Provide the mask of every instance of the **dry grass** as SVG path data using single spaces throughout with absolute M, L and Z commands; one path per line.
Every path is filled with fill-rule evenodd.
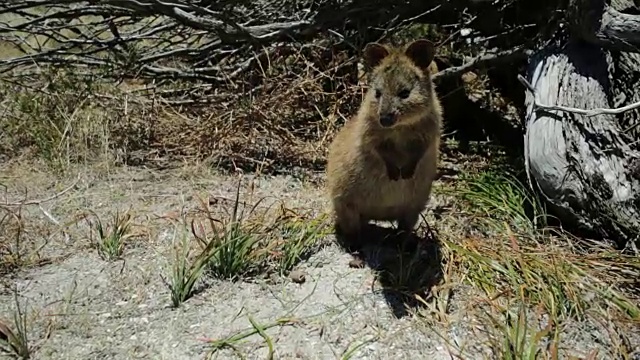
M 461 212 L 442 219 L 440 239 L 442 247 L 444 280 L 440 285 L 433 288 L 427 299 L 421 299 L 426 308 L 420 311 L 427 327 L 432 330 L 435 323 L 451 323 L 458 316 L 473 316 L 482 320 L 480 337 L 486 337 L 490 355 L 486 358 L 515 359 L 557 359 L 571 353 L 573 349 L 563 347 L 563 337 L 568 329 L 589 322 L 602 324 L 607 329 L 623 329 L 640 325 L 640 294 L 637 290 L 640 276 L 640 261 L 637 256 L 625 254 L 601 243 L 576 238 L 558 229 L 545 226 L 542 208 L 517 179 L 511 176 L 482 173 L 460 182 L 444 193 L 457 194 L 460 201 L 457 207 Z M 625 330 L 620 330 L 604 341 L 611 343 L 610 358 L 630 358 L 630 350 L 620 345 L 619 336 Z M 467 301 L 468 307 L 452 313 L 448 306 L 452 295 L 466 287 L 472 289 Z M 464 359 L 465 347 L 459 344 L 452 347 L 451 352 Z
M 40 75 L 18 82 L 5 82 L 0 88 L 0 93 L 3 98 L 2 105 L 6 112 L 0 118 L 0 153 L 10 158 L 21 156 L 45 161 L 51 169 L 61 172 L 65 170 L 72 164 L 105 161 L 118 162 L 129 152 L 148 147 L 146 142 L 150 124 L 143 124 L 142 119 L 154 113 L 153 109 L 131 105 L 123 92 L 113 85 L 100 80 L 97 76 L 88 78 L 79 76 L 72 70 L 51 67 L 43 69 Z
M 0 321 L 0 354 L 19 359 L 30 359 L 33 349 L 28 336 L 28 327 L 26 314 L 21 308 L 16 295 L 16 309 L 13 318 L 13 325 L 8 325 L 8 322 Z
M 46 263 L 47 259 L 41 257 L 41 251 L 46 243 L 46 231 L 38 224 L 32 222 L 26 221 L 22 213 L 23 209 L 21 207 L 7 206 L 0 205 L 0 275 L 8 274 L 18 269 Z
M 472 304 L 485 304 L 487 308 L 471 308 L 466 310 L 485 319 L 485 331 L 489 333 L 493 352 L 501 358 L 521 359 L 540 351 L 537 346 L 545 343 L 544 351 L 560 351 L 551 347 L 558 346 L 564 326 L 583 323 L 589 320 L 602 321 L 616 328 L 624 328 L 631 323 L 640 324 L 640 297 L 629 290 L 637 286 L 637 278 L 640 274 L 640 262 L 636 257 L 624 255 L 601 246 L 592 248 L 588 251 L 578 249 L 568 236 L 536 236 L 512 234 L 490 238 L 470 238 L 459 241 L 443 241 L 448 260 L 447 265 L 454 268 L 450 282 L 469 285 L 475 290 L 475 296 L 470 300 Z M 541 328 L 537 325 L 545 322 L 548 326 Z
M 268 358 L 273 360 L 274 352 L 274 346 L 272 340 L 265 332 L 267 329 L 294 324 L 297 319 L 289 318 L 282 318 L 267 324 L 258 324 L 250 315 L 248 318 L 251 325 L 251 328 L 226 337 L 222 339 L 205 339 L 205 342 L 209 345 L 210 349 L 205 357 L 207 359 L 211 359 L 217 352 L 227 348 L 232 350 L 240 358 L 244 358 L 243 354 L 238 348 L 239 343 L 243 340 L 257 334 L 263 338 L 268 347 Z
M 212 95 L 205 85 L 174 82 L 153 85 L 134 79 L 117 84 L 105 78 L 98 72 L 87 74 L 62 67 L 42 67 L 37 74 L 0 78 L 0 94 L 3 111 L 0 121 L 0 157 L 13 158 L 20 155 L 44 160 L 54 169 L 63 171 L 72 164 L 104 161 L 117 164 L 164 163 L 169 160 L 189 158 L 208 159 L 219 167 L 232 170 L 237 168 L 271 172 L 297 167 L 316 168 L 323 163 L 326 145 L 346 115 L 352 113 L 359 102 L 355 59 L 345 51 L 341 52 L 308 48 L 301 50 L 285 46 L 276 54 L 262 54 L 264 66 L 247 76 L 249 89 L 236 83 L 222 86 Z M 188 94 L 186 99 L 176 101 L 174 95 L 181 92 Z
M 25 256 L 22 243 L 23 237 L 22 229 L 23 225 L 20 217 L 17 213 L 12 211 L 7 207 L 0 207 L 0 211 L 1 215 L 0 220 L 0 273 L 3 274 L 7 273 L 13 269 L 23 265 Z

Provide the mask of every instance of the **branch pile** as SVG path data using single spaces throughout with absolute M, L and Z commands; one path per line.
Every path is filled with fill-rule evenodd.
M 116 0 L 94 1 L 13 0 L 0 3 L 0 56 L 0 75 L 8 85 L 1 89 L 5 105 L 14 94 L 38 93 L 39 114 L 54 122 L 61 133 L 70 136 L 63 130 L 79 128 L 68 124 L 72 119 L 59 113 L 80 113 L 80 105 L 100 108 L 106 115 L 98 120 L 111 130 L 110 145 L 124 162 L 157 157 L 212 156 L 221 166 L 272 171 L 300 166 L 315 168 L 323 167 L 326 145 L 336 128 L 352 113 L 360 100 L 358 82 L 357 59 L 365 43 L 372 41 L 400 41 L 425 35 L 439 44 L 438 65 L 442 71 L 435 77 L 445 93 L 459 88 L 458 75 L 483 67 L 524 62 L 528 51 L 544 40 L 561 19 L 560 2 L 549 0 L 527 4 L 514 0 L 499 1 L 443 0 L 418 1 L 366 0 L 262 0 L 256 1 Z M 0 135 L 0 155 L 37 142 L 31 134 L 16 130 L 18 141 L 4 147 Z M 35 122 L 32 106 L 14 106 L 6 118 L 13 122 L 26 121 Z M 448 120 L 452 124 L 468 122 L 467 115 L 451 113 Z M 23 96 L 19 103 L 34 103 L 29 96 Z M 83 101 L 61 106 L 70 99 Z M 54 138 L 47 141 L 58 144 L 62 139 Z

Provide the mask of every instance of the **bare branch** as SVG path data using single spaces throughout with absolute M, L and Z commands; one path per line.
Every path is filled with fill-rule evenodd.
M 243 89 L 245 95 L 257 88 L 262 88 L 261 81 L 274 65 L 271 61 L 290 62 L 306 46 L 345 51 L 352 57 L 365 42 L 383 38 L 417 22 L 454 23 L 468 28 L 468 19 L 478 16 L 456 12 L 434 0 L 391 6 L 381 14 L 379 6 L 365 6 L 357 0 L 347 0 L 339 5 L 330 0 L 305 0 L 294 5 L 272 0 L 256 2 L 161 0 L 118 0 L 92 1 L 14 0 L 9 4 L 0 2 L 0 14 L 11 14 L 0 22 L 0 43 L 19 49 L 13 56 L 0 58 L 0 74 L 5 78 L 24 78 L 47 69 L 46 64 L 76 68 L 76 74 L 96 74 L 105 79 L 145 78 L 154 82 L 181 81 L 207 83 L 211 94 L 219 86 L 229 86 L 235 90 Z M 461 67 L 446 69 L 434 76 L 435 80 L 455 75 L 479 67 L 522 56 L 521 48 L 512 42 L 506 50 L 499 50 L 476 58 Z M 185 98 L 163 99 L 172 103 L 198 103 L 197 96 L 191 94 Z M 188 94 L 177 92 L 162 92 L 165 96 L 180 97 Z M 487 4 L 487 8 L 508 6 Z M 517 30 L 499 37 L 511 37 Z M 443 12 L 453 15 L 448 17 L 439 16 Z
M 27 205 L 40 205 L 43 203 L 48 202 L 55 199 L 60 197 L 74 188 L 80 180 L 79 176 L 72 184 L 60 192 L 53 195 L 49 197 L 44 199 L 34 200 L 26 200 L 14 202 L 10 202 L 5 198 L 5 202 L 1 205 L 9 207 L 19 207 Z
M 531 52 L 523 47 L 519 47 L 512 49 L 484 54 L 473 59 L 463 65 L 445 69 L 433 75 L 433 80 L 438 81 L 444 78 L 458 76 L 466 72 L 482 67 L 501 62 L 512 61 L 524 58 Z
M 640 107 L 640 102 L 638 102 L 621 107 L 612 109 L 602 108 L 592 109 L 588 110 L 556 105 L 550 105 L 542 104 L 539 100 L 539 95 L 535 89 L 520 73 L 517 78 L 533 95 L 533 102 L 534 108 L 546 110 L 554 110 L 578 114 L 589 117 L 606 114 L 611 115 L 617 115 Z

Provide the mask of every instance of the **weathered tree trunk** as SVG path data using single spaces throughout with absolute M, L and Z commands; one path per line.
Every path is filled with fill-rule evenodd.
M 590 117 L 568 112 L 534 109 L 534 96 L 528 92 L 526 98 L 525 162 L 531 186 L 545 198 L 557 215 L 564 222 L 598 233 L 623 245 L 630 240 L 635 242 L 640 231 L 640 154 L 637 137 L 640 111 L 636 110 L 618 115 L 599 115 Z M 528 79 L 538 94 L 538 102 L 547 105 L 559 105 L 583 109 L 616 108 L 640 100 L 640 56 L 630 51 L 640 44 L 640 16 L 621 13 L 627 4 L 623 1 L 615 1 L 610 5 L 598 0 L 576 0 L 574 4 L 570 39 L 566 44 L 545 48 L 531 58 L 528 73 Z

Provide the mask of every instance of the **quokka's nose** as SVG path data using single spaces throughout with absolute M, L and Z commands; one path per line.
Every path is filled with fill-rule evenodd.
M 380 116 L 380 124 L 384 127 L 388 127 L 393 125 L 395 121 L 395 117 L 394 115 L 389 113 L 390 114 L 384 114 Z

